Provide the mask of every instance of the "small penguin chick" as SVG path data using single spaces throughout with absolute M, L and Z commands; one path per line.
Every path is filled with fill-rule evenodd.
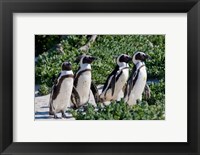
M 130 76 L 127 82 L 127 85 L 126 85 L 124 97 L 126 102 L 130 105 L 133 105 L 137 103 L 137 100 L 142 100 L 142 94 L 144 90 L 146 84 L 147 78 L 147 74 L 145 65 L 144 61 L 149 58 L 151 58 L 148 55 L 142 52 L 137 52 L 133 54 L 132 61 L 134 64 L 134 66 Z
M 61 112 L 62 113 L 62 117 L 67 118 L 66 114 L 65 116 L 65 111 L 66 111 L 69 106 L 70 108 L 70 101 L 73 85 L 74 77 L 73 73 L 71 69 L 71 63 L 69 62 L 64 62 L 61 67 L 62 70 L 61 71 L 58 77 L 55 81 L 54 85 L 53 85 L 50 97 L 50 106 L 49 113 L 50 115 L 54 115 L 54 118 L 58 118 L 56 114 L 57 113 Z
M 80 65 L 78 70 L 75 75 L 74 87 L 75 87 L 80 99 L 80 102 L 75 104 L 79 107 L 87 103 L 89 99 L 89 97 L 91 86 L 92 79 L 91 70 L 91 64 L 96 58 L 92 56 L 86 55 L 80 55 L 76 60 L 77 63 L 78 61 Z
M 117 57 L 117 64 L 115 68 L 108 77 L 105 84 L 104 84 L 102 92 L 100 96 L 101 100 L 104 102 L 106 101 L 117 100 L 120 92 L 120 90 L 121 92 L 128 79 L 129 73 L 129 67 L 128 62 L 132 60 L 133 59 L 129 56 L 125 54 L 122 54 Z

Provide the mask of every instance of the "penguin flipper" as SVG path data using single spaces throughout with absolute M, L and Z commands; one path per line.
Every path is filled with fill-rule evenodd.
M 144 94 L 146 99 L 150 98 L 151 94 L 151 92 L 150 88 L 147 83 L 146 83 L 144 91 Z
M 129 95 L 129 88 L 130 86 L 129 81 L 125 84 L 124 89 L 124 98 L 125 98 L 129 97 L 126 95 Z
M 53 102 L 50 97 L 49 110 L 49 115 L 53 115 L 53 106 L 52 108 L 53 104 L 52 106 Z
M 126 82 L 122 89 L 123 94 L 125 94 L 127 86 L 127 84 Z
M 116 76 L 113 76 L 111 82 L 111 86 L 112 96 L 113 96 L 115 88 L 116 78 Z
M 105 84 L 104 85 L 102 91 L 103 92 L 108 89 L 108 88 L 110 85 L 111 81 L 114 75 L 115 77 L 119 69 L 119 66 L 117 65 L 110 75 L 108 77 Z
M 133 88 L 135 84 L 138 72 L 136 68 L 136 66 L 134 66 L 132 70 L 131 74 L 127 82 L 127 84 L 125 90 L 125 96 L 124 97 L 126 97 L 127 96 L 128 98 L 130 94 L 132 89 L 133 89 Z
M 49 105 L 49 115 L 53 115 L 54 114 L 53 109 L 53 101 L 52 97 L 54 90 L 54 86 L 53 86 L 50 94 Z
M 100 95 L 98 90 L 94 82 L 92 80 L 91 85 L 91 90 L 94 96 L 95 100 L 96 103 L 100 102 Z
M 75 107 L 78 108 L 80 103 L 80 97 L 75 87 L 73 87 L 71 96 L 71 100 Z

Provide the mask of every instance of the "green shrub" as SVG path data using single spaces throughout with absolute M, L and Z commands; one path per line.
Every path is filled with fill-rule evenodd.
M 126 53 L 132 56 L 135 51 L 143 51 L 151 56 L 153 60 L 145 62 L 148 69 L 148 78 L 159 79 L 164 78 L 165 68 L 165 37 L 162 35 L 112 35 L 99 35 L 96 40 L 92 45 L 87 54 L 93 55 L 100 58 L 92 64 L 92 75 L 93 81 L 97 84 L 102 84 L 105 82 L 107 77 L 111 72 L 114 68 L 116 64 L 116 58 L 119 54 Z M 53 78 L 57 76 L 60 71 L 61 65 L 63 61 L 71 61 L 73 65 L 73 71 L 76 72 L 78 64 L 74 63 L 75 58 L 81 54 L 78 49 L 87 42 L 86 36 L 69 35 L 66 39 L 61 41 L 62 46 L 65 53 L 62 55 L 55 51 L 53 51 L 39 55 L 38 60 L 36 64 L 36 84 L 45 84 L 50 87 L 52 86 Z M 131 68 L 134 65 L 130 64 Z
M 50 89 L 47 85 L 43 84 L 41 86 L 40 84 L 39 93 L 39 94 L 46 95 L 50 93 Z
M 73 110 L 71 111 L 73 115 L 76 119 L 83 120 L 100 120 L 98 119 L 107 120 L 119 120 L 123 119 L 144 120 L 161 120 L 165 119 L 165 35 L 98 35 L 95 42 L 92 45 L 87 53 L 87 54 L 92 55 L 98 57 L 98 59 L 92 63 L 92 77 L 93 81 L 97 84 L 103 84 L 108 76 L 114 68 L 116 64 L 116 56 L 123 53 L 128 54 L 132 56 L 135 51 L 143 51 L 151 56 L 151 60 L 146 61 L 146 65 L 147 69 L 148 79 L 156 80 L 159 82 L 150 82 L 149 86 L 151 90 L 151 97 L 148 99 L 143 98 L 142 102 L 139 102 L 138 104 L 131 107 L 129 106 L 122 100 L 119 102 L 112 102 L 109 106 L 103 107 L 98 104 L 97 109 L 88 103 L 88 105 L 85 112 L 81 112 L 80 110 Z M 38 59 L 36 63 L 35 72 L 36 84 L 40 84 L 39 94 L 43 95 L 48 94 L 53 84 L 54 78 L 58 76 L 58 74 L 61 70 L 61 64 L 65 61 L 70 61 L 72 65 L 73 72 L 75 73 L 78 68 L 78 64 L 74 63 L 76 57 L 82 54 L 78 49 L 87 43 L 88 39 L 85 35 L 70 35 L 65 38 L 59 41 L 63 48 L 64 54 L 61 54 L 53 48 L 47 52 L 43 52 L 47 50 L 39 51 Z M 52 46 L 51 44 L 57 44 L 56 38 L 62 38 L 59 36 L 52 36 L 53 40 L 49 41 L 49 45 L 44 42 L 45 50 L 47 46 Z M 130 71 L 133 66 L 130 62 Z M 39 35 L 36 39 L 39 37 L 41 39 Z
M 89 104 L 87 106 L 84 111 L 84 112 L 81 110 L 71 110 L 72 116 L 77 120 L 161 120 L 165 119 L 165 109 L 164 104 L 148 105 L 146 101 L 141 102 L 136 105 L 132 106 L 130 106 L 122 100 L 119 102 L 112 102 L 110 105 L 103 107 L 99 104 L 98 105 L 96 108 L 93 105 Z
M 109 105 L 104 107 L 102 107 L 102 103 L 98 103 L 96 108 L 92 105 L 88 103 L 85 113 L 80 110 L 71 110 L 72 115 L 78 120 L 164 120 L 165 118 L 165 84 L 163 80 L 162 80 L 157 83 L 152 83 L 149 85 L 151 90 L 151 97 L 147 100 L 143 98 L 143 100 L 136 105 L 132 106 L 132 107 L 123 101 L 123 99 L 119 102 L 113 102 Z
M 38 56 L 38 55 L 43 53 L 44 52 L 45 52 L 51 48 L 56 44 L 59 43 L 61 36 L 55 35 L 35 35 L 35 55 Z

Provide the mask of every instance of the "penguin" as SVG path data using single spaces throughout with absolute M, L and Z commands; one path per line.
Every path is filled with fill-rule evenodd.
M 80 55 L 76 60 L 77 63 L 78 61 L 80 65 L 78 70 L 75 75 L 74 84 L 74 86 L 79 96 L 79 102 L 75 104 L 77 108 L 82 106 L 86 104 L 88 102 L 91 88 L 92 84 L 92 78 L 91 67 L 91 63 L 97 58 L 87 55 Z
M 146 59 L 150 58 L 148 55 L 142 52 L 137 52 L 133 55 L 132 59 L 134 66 L 132 70 L 131 74 L 127 82 L 127 84 L 125 88 L 124 99 L 125 97 L 125 103 L 126 101 L 128 105 L 133 105 L 137 104 L 137 100 L 142 100 L 142 94 L 146 86 L 147 77 L 147 73 L 145 63 L 144 63 Z
M 53 85 L 50 97 L 50 103 L 49 101 L 50 107 L 49 114 L 52 115 L 54 115 L 54 118 L 58 118 L 59 117 L 55 114 L 61 112 L 63 118 L 67 118 L 66 114 L 65 116 L 65 112 L 70 106 L 70 102 L 73 86 L 74 79 L 74 75 L 72 71 L 72 67 L 70 62 L 64 62 L 62 65 L 62 70 L 59 74 L 57 79 L 54 81 L 54 85 Z
M 105 84 L 104 84 L 102 92 L 100 95 L 100 99 L 104 102 L 108 101 L 117 100 L 120 92 L 120 90 L 121 92 L 126 83 L 128 79 L 129 75 L 129 67 L 128 62 L 132 60 L 133 59 L 129 56 L 125 54 L 122 54 L 118 56 L 117 60 L 117 64 L 115 68 L 112 72 L 108 77 Z

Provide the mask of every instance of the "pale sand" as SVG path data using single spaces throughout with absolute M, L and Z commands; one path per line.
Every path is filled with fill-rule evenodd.
M 49 104 L 50 94 L 42 96 L 37 96 L 38 90 L 38 88 L 40 87 L 36 86 L 35 93 L 36 93 L 35 102 L 35 120 L 58 120 L 53 118 L 53 115 L 49 115 Z M 96 106 L 96 105 L 93 94 L 91 93 L 93 92 L 90 92 L 90 96 L 89 103 L 95 106 Z M 68 113 L 66 113 L 66 115 L 71 117 L 71 118 L 66 119 L 62 118 L 63 119 L 57 119 L 60 120 L 74 120 L 76 119 L 70 116 L 72 115 Z M 98 88 L 100 94 L 102 90 L 102 85 L 99 85 Z M 58 113 L 57 116 L 60 117 L 61 117 L 61 113 Z M 122 91 L 119 96 L 123 97 L 123 95 Z M 105 104 L 109 104 L 108 102 Z

